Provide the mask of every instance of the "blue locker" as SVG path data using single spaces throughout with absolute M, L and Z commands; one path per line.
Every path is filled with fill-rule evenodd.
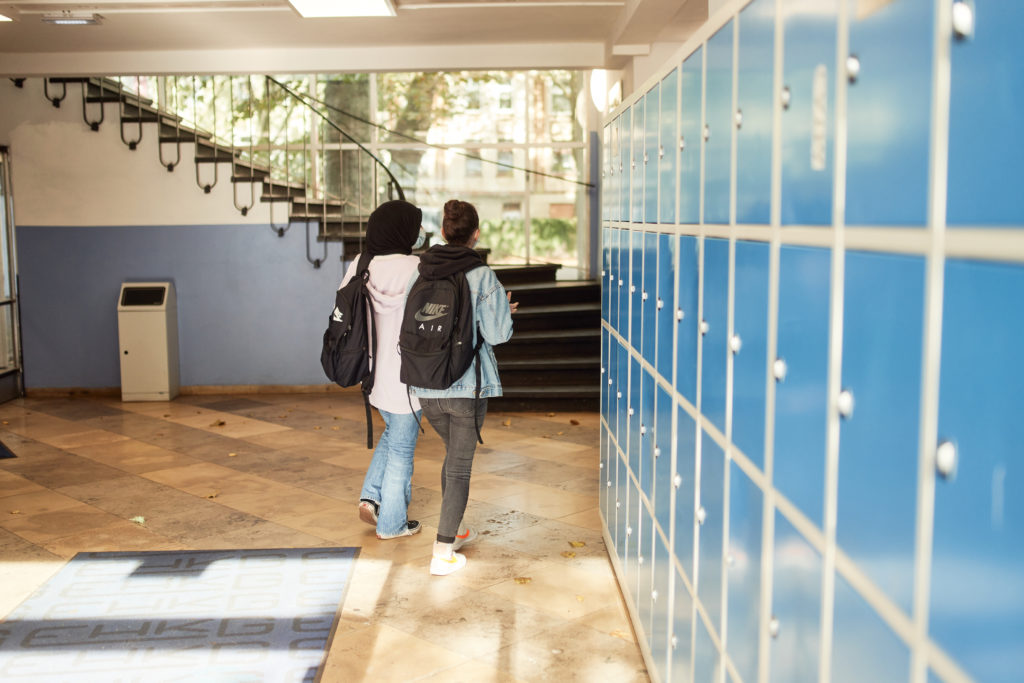
M 829 329 L 830 251 L 826 249 L 782 246 L 780 256 L 779 315 L 777 353 L 787 366 L 786 378 L 778 383 L 776 393 L 774 468 L 775 487 L 816 524 L 822 526 L 827 404 L 827 384 Z
M 642 503 L 634 483 L 631 479 L 628 483 L 628 507 L 625 543 L 624 571 L 626 584 L 624 589 L 630 596 L 639 610 L 638 595 L 639 571 L 639 552 L 641 513 Z
M 860 73 L 848 88 L 848 129 L 846 195 L 846 224 L 851 225 L 925 225 L 927 217 L 929 144 L 932 94 L 932 56 L 934 33 L 933 0 L 901 0 L 890 3 L 865 16 L 851 12 L 849 33 L 850 51 L 860 63 Z
M 603 424 L 600 429 L 600 465 L 598 481 L 598 492 L 599 509 L 606 526 L 608 525 L 608 496 L 607 485 L 609 469 L 609 445 L 608 443 L 609 435 L 607 430 Z
M 902 683 L 908 680 L 910 672 L 910 654 L 908 646 L 893 632 L 877 613 L 848 583 L 840 574 L 836 578 L 831 679 L 835 683 L 859 683 L 863 681 L 882 683 Z
M 654 365 L 656 361 L 657 315 L 658 257 L 658 234 L 653 232 L 644 233 L 643 250 L 643 272 L 640 284 L 641 292 L 641 298 L 642 354 L 645 360 Z
M 674 591 L 674 596 L 672 608 L 672 627 L 669 642 L 671 657 L 671 676 L 663 680 L 669 681 L 687 683 L 692 680 L 691 675 L 693 662 L 692 649 L 693 619 L 693 599 L 678 571 L 673 571 Z
M 702 118 L 703 48 L 699 48 L 683 62 L 681 68 L 680 87 L 681 93 L 679 142 L 677 146 L 679 151 L 679 195 L 678 218 L 680 223 L 697 224 L 700 220 L 700 182 L 701 170 Z
M 673 480 L 674 488 L 677 480 L 680 484 L 676 490 L 675 511 L 674 553 L 691 583 L 695 577 L 694 556 L 694 517 L 696 486 L 696 444 L 697 426 L 695 422 L 685 410 L 677 406 L 676 452 L 676 470 Z
M 702 335 L 702 388 L 701 411 L 724 435 L 725 429 L 728 346 L 729 245 L 728 240 L 707 237 L 704 241 L 704 263 L 703 320 L 707 325 L 707 332 Z
M 768 375 L 767 348 L 770 247 L 767 243 L 737 241 L 735 257 L 734 332 L 740 339 L 740 351 L 734 354 L 732 442 L 756 465 L 763 468 L 764 451 L 766 395 L 766 383 Z
M 629 383 L 628 409 L 629 433 L 627 454 L 629 467 L 633 475 L 639 481 L 641 477 L 641 458 L 640 443 L 643 403 L 645 397 L 643 393 L 643 377 L 646 373 L 642 369 L 640 364 L 636 359 L 631 357 L 630 362 L 631 371 Z
M 630 355 L 626 347 L 619 345 L 617 351 L 617 370 L 615 400 L 617 425 L 616 430 L 616 437 L 622 450 L 626 452 L 628 448 L 628 415 L 629 381 Z
M 622 231 L 612 227 L 609 238 L 609 267 L 607 271 L 607 279 L 605 283 L 608 290 L 609 312 L 608 321 L 613 330 L 618 331 L 618 292 L 620 240 Z
M 819 654 L 822 581 L 822 558 L 818 553 L 780 513 L 776 513 L 774 545 L 773 600 L 772 616 L 778 623 L 778 635 L 771 641 L 770 664 L 772 681 L 785 681 L 789 683 L 817 683 Z
M 657 354 L 656 367 L 658 374 L 671 383 L 673 379 L 673 365 L 675 346 L 674 339 L 675 291 L 676 239 L 673 235 L 663 234 L 658 237 L 658 264 L 657 289 L 655 297 L 656 324 L 657 332 L 656 350 Z
M 644 163 L 645 143 L 644 139 L 645 125 L 645 98 L 638 98 L 632 106 L 631 156 L 630 171 L 631 176 L 630 211 L 630 222 L 635 223 L 642 223 L 644 207 Z
M 610 221 L 609 201 L 611 185 L 610 162 L 610 158 L 609 154 L 610 148 L 611 124 L 607 124 L 602 128 L 601 147 L 602 171 L 601 194 L 601 217 L 603 222 Z
M 625 462 L 621 456 L 617 458 L 617 475 L 614 487 L 616 491 L 615 502 L 615 517 L 616 521 L 615 534 L 615 550 L 622 568 L 626 570 L 627 536 L 626 531 L 628 526 L 629 510 L 629 503 L 628 492 L 630 488 L 628 474 Z
M 907 614 L 912 613 L 912 592 L 915 538 L 921 363 L 924 311 L 925 262 L 923 258 L 847 251 L 846 256 L 842 387 L 852 392 L 856 406 L 853 415 L 841 424 L 839 469 L 837 543 Z
M 728 652 L 743 681 L 757 681 L 759 624 L 761 591 L 761 572 L 763 501 L 762 491 L 734 462 L 730 467 L 729 561 L 727 565 L 728 587 L 727 597 L 728 621 Z
M 644 243 L 645 233 L 638 230 L 632 232 L 630 259 L 631 263 L 629 278 L 629 293 L 631 304 L 629 338 L 630 344 L 637 352 L 642 352 L 642 340 L 641 342 L 643 318 L 642 304 Z
M 660 110 L 659 123 L 658 170 L 659 176 L 658 185 L 660 189 L 658 221 L 662 223 L 674 223 L 676 219 L 676 191 L 677 185 L 676 168 L 678 141 L 678 69 L 673 69 L 660 83 Z
M 609 335 L 607 330 L 602 327 L 601 334 L 601 362 L 602 366 L 601 385 L 601 414 L 605 422 L 609 422 L 609 389 L 610 385 L 609 381 L 612 376 L 611 372 Z
M 638 571 L 639 577 L 636 603 L 646 642 L 650 645 L 653 639 L 652 627 L 653 609 L 652 591 L 653 587 L 653 580 L 652 545 L 653 541 L 651 520 L 647 508 L 641 504 L 638 534 Z
M 1019 27 L 1024 23 L 1024 5 L 1016 0 L 988 0 L 976 3 L 973 39 L 955 41 L 951 47 L 951 80 L 947 209 L 947 221 L 950 225 L 1019 226 L 1024 222 L 1024 205 L 1020 200 L 1020 180 L 1024 175 L 1024 132 L 1020 125 L 1020 115 L 1024 108 L 1024 69 L 1020 68 L 1023 53 Z
M 1020 353 L 1024 324 L 1024 266 L 948 260 L 945 271 L 942 353 L 940 377 L 938 439 L 956 444 L 956 467 L 952 476 L 936 480 L 929 635 L 975 679 L 996 682 L 1018 680 L 1024 667 L 1024 524 L 1024 499 L 1019 495 L 1024 484 L 1024 461 L 1021 457 L 1024 368 Z
M 631 171 L 632 161 L 632 153 L 631 149 L 633 121 L 635 105 L 624 110 L 620 116 L 620 186 L 619 190 L 620 202 L 620 214 L 619 221 L 629 223 L 631 206 L 630 200 L 633 184 L 633 175 Z
M 647 223 L 658 223 L 658 217 L 659 141 L 660 84 L 656 84 L 644 97 L 644 110 L 645 110 L 643 167 L 644 171 L 644 206 L 643 221 Z
M 699 313 L 699 258 L 697 237 L 681 236 L 679 240 L 678 295 L 675 308 L 676 332 L 676 389 L 691 405 L 696 405 L 697 354 Z
M 601 232 L 601 270 L 602 276 L 601 283 L 602 287 L 601 296 L 601 320 L 610 322 L 609 314 L 610 290 L 608 286 L 611 261 L 610 260 L 610 241 L 612 232 L 612 228 L 604 227 Z
M 699 567 L 697 593 L 716 631 L 721 631 L 721 605 L 723 570 L 722 562 L 724 523 L 724 475 L 725 469 L 724 452 L 707 433 L 702 431 L 702 446 L 698 521 L 703 510 L 704 520 L 699 526 Z
M 789 105 L 782 113 L 782 157 L 781 216 L 783 224 L 828 225 L 832 224 L 835 101 L 834 94 L 838 0 L 816 0 L 813 4 L 800 0 L 781 0 L 784 19 L 784 86 L 789 94 Z
M 642 370 L 642 389 L 640 443 L 640 470 L 637 474 L 643 491 L 649 501 L 654 499 L 654 456 L 655 424 L 654 420 L 655 398 L 655 380 L 649 372 Z
M 651 561 L 653 572 L 652 611 L 652 637 L 649 641 L 656 669 L 661 680 L 669 681 L 668 664 L 671 639 L 672 624 L 670 606 L 670 592 L 672 579 L 674 574 L 672 562 L 663 538 L 656 534 Z
M 737 164 L 736 221 L 740 224 L 768 224 L 770 220 L 771 141 L 773 120 L 774 100 L 772 88 L 773 78 L 774 50 L 775 0 L 755 0 L 740 12 L 738 22 L 739 41 L 738 60 L 737 106 L 741 119 L 737 134 Z
M 607 366 L 607 370 L 602 387 L 603 395 L 602 409 L 607 422 L 610 435 L 613 439 L 617 438 L 617 410 L 615 397 L 618 390 L 618 383 L 617 372 L 618 362 L 617 343 L 611 335 L 607 333 L 606 340 L 607 348 L 605 357 Z
M 696 636 L 694 654 L 694 683 L 718 683 L 717 673 L 720 669 L 719 653 L 708 631 L 707 625 L 698 613 L 696 621 Z
M 673 472 L 672 465 L 672 418 L 674 404 L 670 395 L 659 385 L 656 392 L 655 448 L 654 467 L 654 503 L 657 522 L 667 538 L 670 534 L 672 509 L 671 502 Z
M 705 166 L 704 223 L 728 224 L 730 219 L 730 181 L 733 115 L 732 94 L 734 25 L 731 20 L 715 33 L 707 42 L 707 61 L 705 114 L 706 118 L 703 134 L 705 150 Z
M 617 329 L 620 335 L 629 341 L 630 323 L 629 313 L 630 297 L 630 276 L 632 253 L 632 243 L 633 235 L 631 230 L 623 229 L 620 233 L 619 268 L 617 281 L 618 314 L 618 325 Z

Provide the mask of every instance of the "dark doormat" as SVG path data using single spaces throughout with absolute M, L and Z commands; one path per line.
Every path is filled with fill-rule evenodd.
M 13 458 L 17 457 L 7 446 L 0 441 L 0 459 Z
M 351 575 L 358 548 L 308 548 L 300 549 L 80 553 L 0 623 L 0 681 L 313 681 L 322 665 L 334 623 Z

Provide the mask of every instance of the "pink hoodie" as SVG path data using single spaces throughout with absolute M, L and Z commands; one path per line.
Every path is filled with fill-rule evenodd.
M 410 398 L 407 394 L 406 385 L 399 380 L 400 364 L 398 340 L 408 285 L 419 265 L 419 257 L 413 255 L 389 254 L 373 257 L 369 266 L 370 275 L 368 284 L 375 315 L 374 321 L 377 335 L 377 359 L 374 386 L 370 394 L 370 404 L 377 408 L 391 413 L 410 414 Z M 354 275 L 358 259 L 358 254 L 348 268 L 339 288 L 345 286 Z M 420 406 L 416 396 L 411 396 L 412 410 L 419 410 Z

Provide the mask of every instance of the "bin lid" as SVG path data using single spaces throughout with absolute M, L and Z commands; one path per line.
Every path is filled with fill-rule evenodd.
M 168 290 L 172 287 L 171 283 L 158 283 L 149 282 L 145 283 L 122 283 L 118 304 L 118 310 L 135 309 L 140 308 L 161 309 L 165 307 L 168 301 Z

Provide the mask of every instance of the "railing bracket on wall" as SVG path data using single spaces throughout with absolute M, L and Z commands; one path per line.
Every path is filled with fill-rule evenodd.
M 49 89 L 50 79 L 44 79 L 44 95 L 52 104 L 55 108 L 59 108 L 62 101 L 66 98 L 67 92 L 67 87 L 66 82 L 61 82 L 62 91 L 59 97 L 50 96 Z

